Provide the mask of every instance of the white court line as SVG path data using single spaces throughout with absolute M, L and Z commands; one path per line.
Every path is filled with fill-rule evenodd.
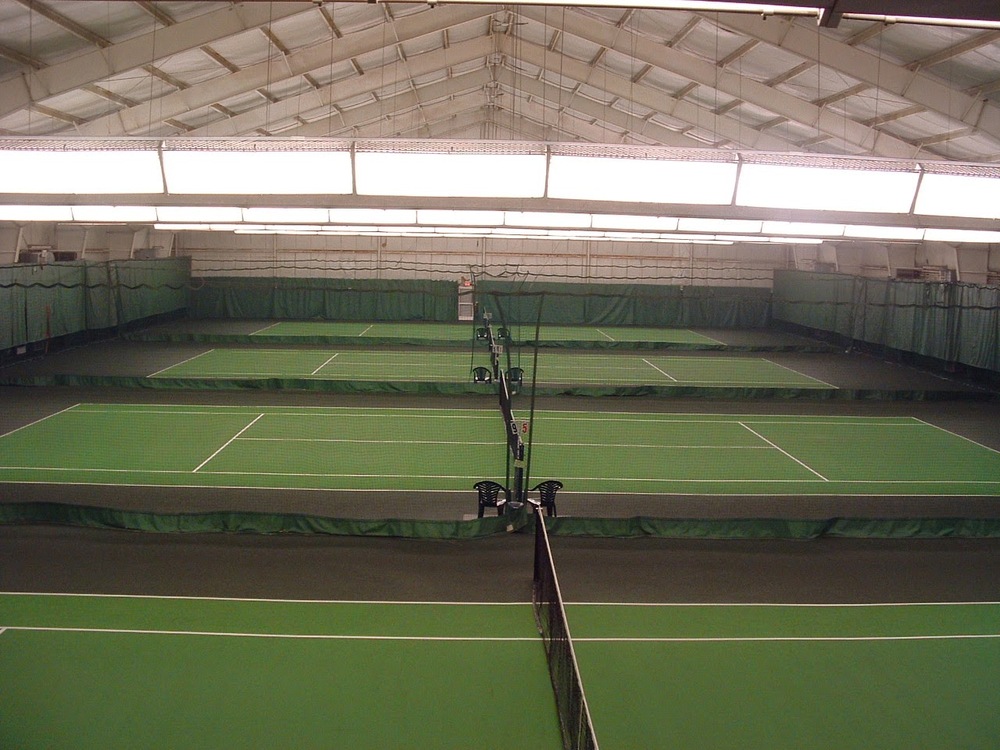
M 155 377 L 173 368 L 183 365 L 203 356 L 211 353 L 216 350 L 213 348 L 188 358 L 180 362 L 176 363 L 150 374 L 146 377 Z
M 331 443 L 351 443 L 385 445 L 465 445 L 496 446 L 503 443 L 503 440 L 495 441 L 456 441 L 434 440 L 374 440 L 331 438 L 280 438 L 246 437 L 240 441 L 282 442 Z M 675 444 L 638 444 L 567 442 L 535 441 L 535 445 L 554 447 L 632 448 L 649 449 L 740 450 L 769 450 L 769 446 L 759 445 L 697 445 Z
M 742 422 L 738 423 L 750 432 L 776 449 L 821 479 L 825 482 L 831 481 L 821 474 L 771 441 Z
M 666 372 L 655 365 L 648 361 L 648 359 L 643 358 L 642 361 L 643 362 L 659 372 L 670 380 L 674 382 L 678 382 L 677 379 L 670 375 Z
M 31 427 L 51 418 L 57 416 L 81 406 L 81 404 L 77 403 L 65 408 L 61 410 L 40 418 L 29 423 L 16 428 L 0 436 L 0 438 L 6 437 L 26 428 Z
M 615 341 L 617 340 L 607 334 L 602 330 L 598 328 L 594 329 L 600 334 L 606 338 L 611 341 Z
M 259 330 L 250 333 L 249 335 L 258 335 L 279 325 L 281 321 L 276 322 L 271 324 Z
M 761 360 L 780 368 L 784 369 L 797 375 L 822 384 L 825 386 L 835 389 L 839 389 L 838 387 L 819 379 L 796 370 L 790 367 L 783 365 L 765 357 L 761 357 Z
M 701 333 L 699 333 L 690 329 L 684 329 L 688 332 L 705 339 L 716 344 L 723 346 L 729 346 L 724 342 L 719 340 Z
M 310 375 L 315 375 L 328 364 L 334 359 L 339 356 L 340 352 L 337 352 L 330 357 L 322 364 L 313 371 Z
M 311 640 L 370 641 L 463 642 L 538 642 L 541 637 L 469 636 L 411 636 L 323 634 L 255 633 L 251 632 L 197 631 L 151 629 L 132 629 L 30 626 L 8 626 L 3 630 L 32 632 L 81 633 L 123 635 L 154 635 L 272 639 Z
M 214 452 L 193 470 L 192 473 L 197 472 L 223 450 L 231 444 L 235 440 L 264 416 L 264 414 L 260 414 L 237 433 L 224 444 Z
M 817 608 L 821 609 L 844 608 L 898 608 L 923 607 L 1000 606 L 1000 601 L 971 601 L 964 600 L 951 602 L 947 601 L 871 602 L 827 602 L 823 603 L 811 602 L 645 602 L 609 602 L 565 601 L 567 607 L 624 607 L 693 608 Z
M 365 329 L 360 333 L 359 332 L 358 337 L 364 336 L 374 325 L 375 324 L 371 324 Z
M 531 601 L 494 602 L 478 601 L 446 601 L 402 600 L 343 600 L 234 597 L 129 594 L 88 593 L 0 591 L 0 597 L 50 597 L 116 599 L 203 601 L 214 602 L 295 604 L 348 605 L 435 606 L 471 606 L 484 607 L 531 606 Z
M 1000 450 L 991 447 L 949 430 L 925 421 L 919 418 L 913 417 L 921 424 L 946 433 L 994 453 L 1000 453 Z
M 1000 639 L 1000 634 L 984 634 L 911 635 L 899 636 L 756 636 L 738 637 L 642 637 L 574 637 L 573 642 L 598 643 L 743 643 L 766 642 L 880 642 L 913 641 L 967 640 L 980 639 Z

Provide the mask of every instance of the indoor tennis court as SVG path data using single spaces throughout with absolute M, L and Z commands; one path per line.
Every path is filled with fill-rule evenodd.
M 0 481 L 79 484 L 256 487 L 324 490 L 466 492 L 479 479 L 506 479 L 504 426 L 493 410 L 303 408 L 88 404 L 84 402 L 0 437 L 5 464 L 0 465 Z M 561 478 L 567 495 L 690 494 L 720 496 L 746 493 L 790 497 L 821 494 L 875 496 L 1000 495 L 1000 452 L 915 418 L 760 415 L 691 415 L 539 410 L 517 427 L 531 443 L 533 476 Z M 606 455 L 626 455 L 628 460 L 608 465 Z

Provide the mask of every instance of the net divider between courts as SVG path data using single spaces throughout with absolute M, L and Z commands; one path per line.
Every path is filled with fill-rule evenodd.
M 498 385 L 498 398 L 500 409 L 504 418 L 508 452 L 508 461 L 513 461 L 513 482 L 511 502 L 511 508 L 515 510 L 523 507 L 526 501 L 525 472 L 525 447 L 513 411 L 509 380 L 500 358 L 504 350 L 495 333 L 488 313 L 484 313 L 483 322 L 491 359 L 493 380 Z
M 598 750 L 598 745 L 571 637 L 562 596 L 555 570 L 545 522 L 539 508 L 535 509 L 535 547 L 532 602 L 537 626 L 544 642 L 549 669 L 558 712 L 565 750 Z

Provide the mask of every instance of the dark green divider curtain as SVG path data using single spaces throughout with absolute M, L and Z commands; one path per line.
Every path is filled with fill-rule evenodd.
M 875 279 L 836 274 L 795 271 L 776 271 L 774 279 L 774 319 L 889 348 L 994 371 L 1000 371 L 1000 289 L 967 285 Z
M 510 324 L 533 324 L 537 321 L 540 301 L 544 293 L 542 323 L 552 325 L 602 325 L 668 327 L 765 327 L 770 321 L 770 290 L 765 288 L 743 287 L 668 286 L 636 284 L 604 284 L 537 282 L 512 282 L 485 280 L 477 283 L 476 294 L 482 309 Z
M 457 320 L 458 290 L 455 282 L 419 280 L 293 278 L 207 277 L 194 281 L 189 309 L 191 317 L 208 318 L 278 319 L 317 319 L 372 321 L 439 321 L 452 322 Z
M 79 262 L 0 267 L 0 350 L 91 330 L 106 329 L 152 316 L 184 309 L 187 305 L 187 291 L 190 275 L 190 260 L 178 259 L 113 261 L 101 263 Z

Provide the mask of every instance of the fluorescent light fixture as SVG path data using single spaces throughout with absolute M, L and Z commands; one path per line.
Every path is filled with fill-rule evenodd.
M 821 237 L 839 237 L 843 236 L 845 228 L 843 224 L 798 222 L 772 221 L 763 221 L 762 232 L 769 235 L 801 235 Z
M 253 207 L 242 209 L 242 217 L 244 221 L 263 224 L 274 223 L 323 224 L 329 221 L 329 210 L 324 208 L 272 208 Z
M 328 195 L 349 194 L 353 190 L 350 151 L 315 151 L 163 150 L 163 169 L 169 194 L 232 194 L 255 195 L 324 194 Z
M 762 221 L 719 219 L 691 218 L 681 218 L 678 222 L 678 230 L 683 231 L 726 233 L 737 233 L 756 234 L 761 232 Z
M 856 225 L 846 225 L 844 236 L 850 238 L 882 239 L 889 240 L 903 240 L 918 241 L 922 239 L 925 230 L 921 228 L 901 227 Z
M 548 194 L 549 198 L 652 203 L 714 205 L 728 205 L 732 200 L 737 168 L 735 160 L 722 161 L 640 158 L 564 155 L 552 153 L 549 171 Z
M 503 147 L 497 144 L 482 144 L 444 141 L 438 144 L 423 142 L 408 148 L 396 145 L 397 150 L 391 150 L 384 144 L 375 141 L 360 144 L 355 151 L 356 190 L 359 195 L 407 196 L 468 198 L 480 197 L 539 198 L 544 195 L 546 160 L 544 151 L 537 148 L 527 150 L 520 146 Z
M 72 216 L 74 221 L 93 223 L 101 222 L 122 223 L 152 223 L 157 221 L 156 209 L 151 206 L 104 206 L 89 205 L 85 206 L 72 206 Z
M 417 223 L 424 225 L 436 225 L 457 227 L 462 226 L 469 226 L 490 227 L 502 224 L 504 217 L 503 211 L 449 210 L 417 210 Z
M 921 181 L 914 209 L 916 214 L 991 219 L 1000 218 L 1000 169 L 993 167 L 970 168 L 962 171 L 937 173 L 932 171 L 925 172 Z
M 537 227 L 584 228 L 590 228 L 592 222 L 590 214 L 551 212 L 513 212 L 509 211 L 504 213 L 503 224 L 507 226 Z
M 0 144 L 0 193 L 29 194 L 146 194 L 163 193 L 164 187 L 157 151 L 153 150 L 67 150 L 4 149 Z
M 211 207 L 189 206 L 162 206 L 156 208 L 157 216 L 160 222 L 203 223 L 237 223 L 243 220 L 242 210 L 237 207 Z
M 639 231 L 649 231 L 668 232 L 676 230 L 678 225 L 678 219 L 669 217 L 626 215 L 592 214 L 592 224 L 593 228 L 620 229 Z
M 1000 243 L 1000 231 L 986 231 L 950 229 L 927 228 L 924 234 L 924 241 L 936 241 L 960 244 L 989 243 Z
M 351 224 L 355 225 L 370 224 L 415 224 L 417 220 L 417 211 L 407 209 L 366 209 L 329 209 L 330 222 L 338 224 Z
M 72 208 L 68 206 L 22 205 L 0 205 L 0 221 L 23 222 L 46 221 L 51 222 L 69 222 L 73 220 Z
M 911 207 L 920 172 L 912 164 L 910 169 L 887 166 L 885 170 L 874 168 L 858 168 L 850 161 L 852 168 L 839 168 L 835 159 L 817 160 L 820 165 L 812 166 L 796 164 L 744 163 L 741 169 L 736 196 L 736 205 L 753 207 L 814 210 L 889 213 L 908 213 Z

